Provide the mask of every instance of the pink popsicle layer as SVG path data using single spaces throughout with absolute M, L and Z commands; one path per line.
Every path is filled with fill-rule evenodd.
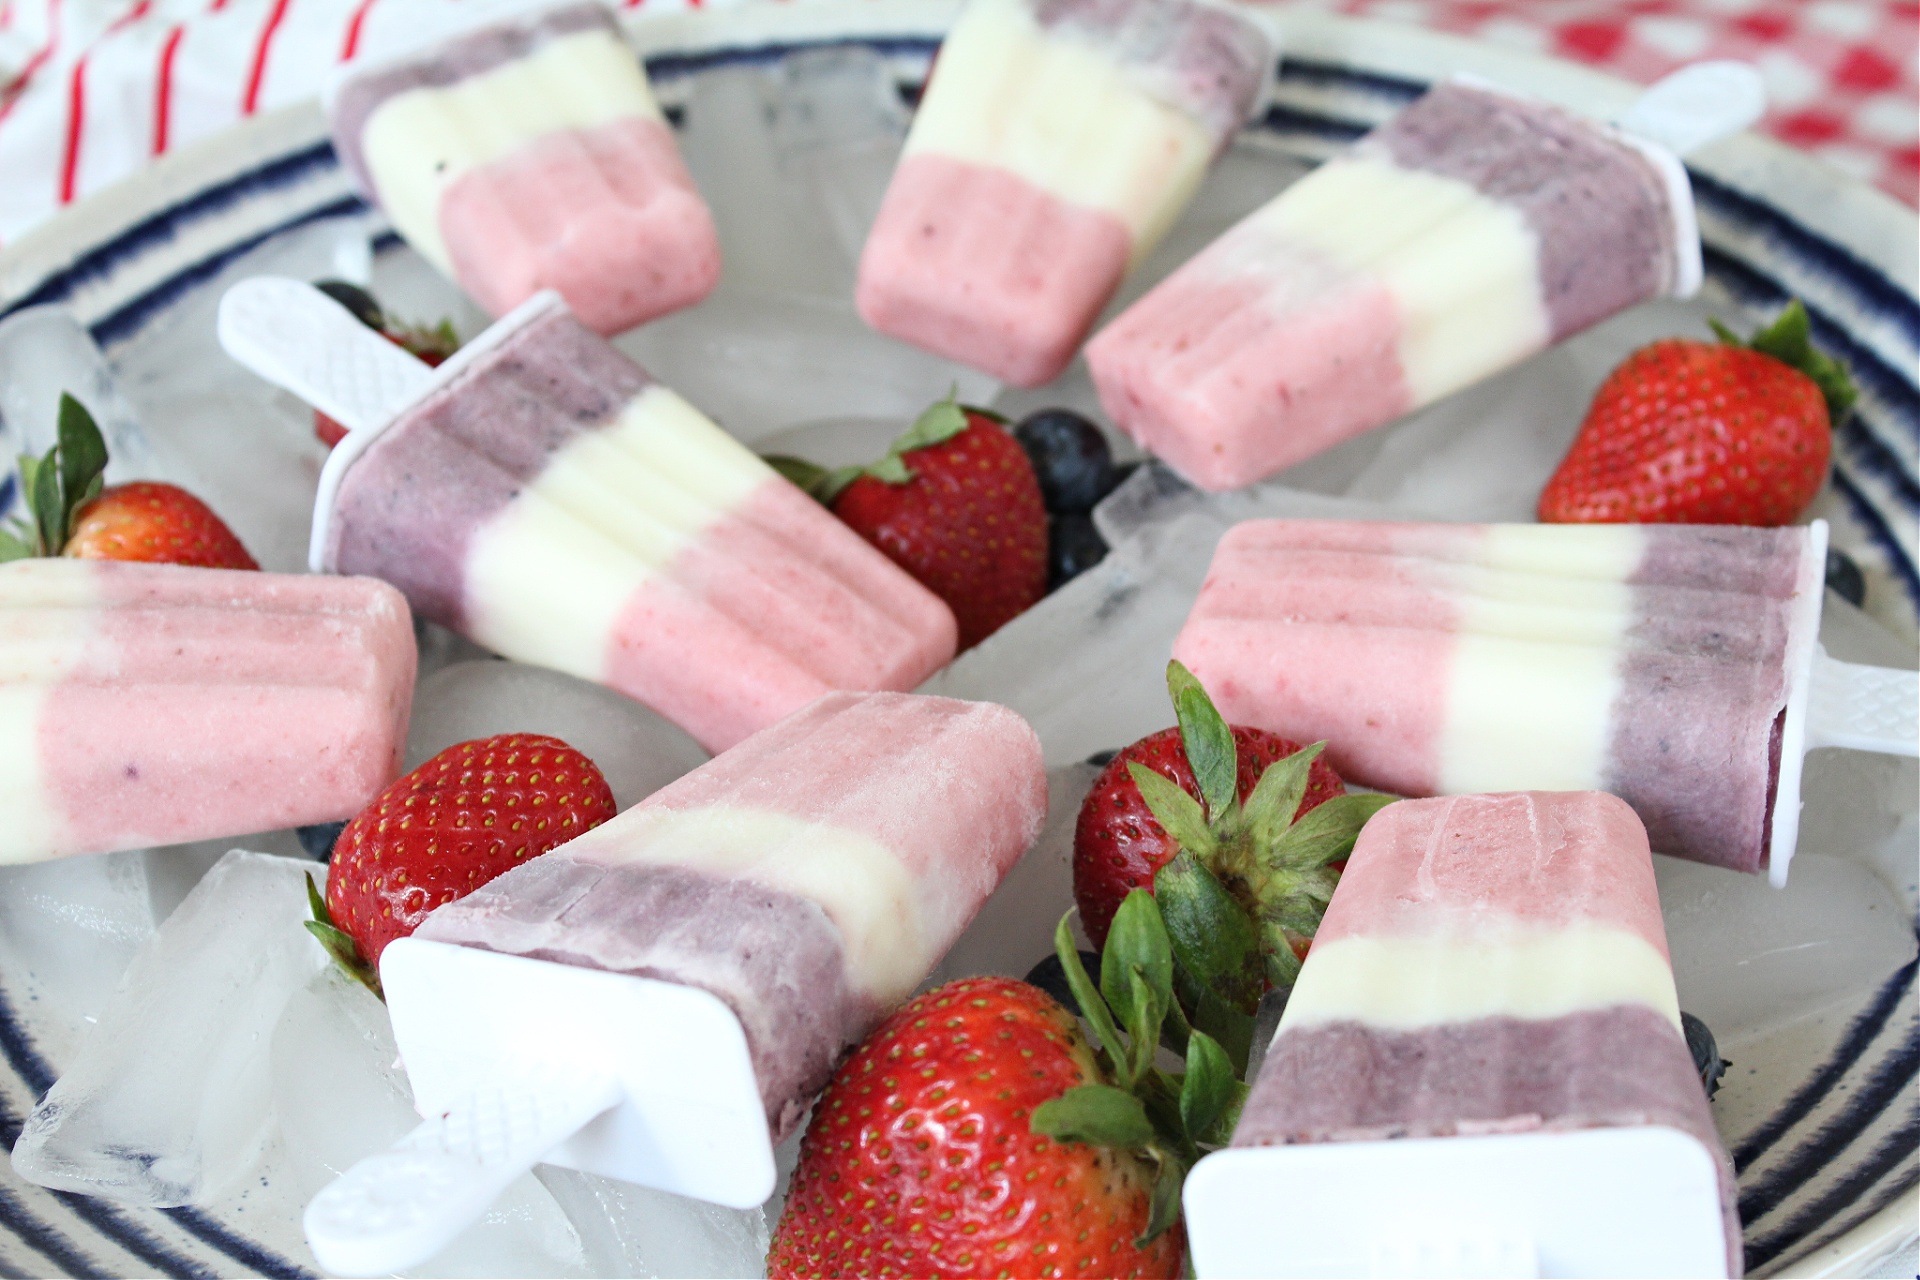
M 710 526 L 661 573 L 641 586 L 623 608 L 610 637 L 605 683 L 653 707 L 691 732 L 712 750 L 723 750 L 835 689 L 910 690 L 952 657 L 955 630 L 949 610 L 931 593 L 904 591 L 898 570 L 856 539 L 847 538 L 821 506 L 782 479 L 770 477 L 742 505 Z
M 1133 239 L 1118 217 L 1062 200 L 1002 169 L 961 162 L 933 152 L 907 156 L 896 171 L 862 255 L 855 301 L 861 315 L 876 330 L 971 365 L 1017 386 L 1036 386 L 1057 376 L 1071 359 L 1081 339 L 1125 273 Z
M 350 817 L 375 796 L 399 771 L 416 663 L 410 615 L 399 592 L 371 579 L 269 574 L 156 565 L 21 561 L 0 573 L 84 576 L 89 603 L 66 606 L 82 640 L 41 701 L 33 743 L 0 743 L 0 749 L 37 751 L 42 802 L 53 842 L 36 856 L 88 853 L 238 835 Z M 13 607 L 0 599 L 0 629 Z
M 546 287 L 558 291 L 583 323 L 603 334 L 618 333 L 704 298 L 720 279 L 720 250 L 711 217 L 691 179 L 667 125 L 632 116 L 590 129 L 567 130 L 540 136 L 502 158 L 462 174 L 444 192 L 438 210 L 439 225 L 459 282 L 490 313 L 500 316 Z

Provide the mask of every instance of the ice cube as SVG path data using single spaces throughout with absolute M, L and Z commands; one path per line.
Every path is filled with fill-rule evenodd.
M 896 423 L 890 439 L 901 432 L 929 405 L 955 392 L 963 403 L 990 404 L 999 385 L 985 374 L 875 333 L 862 323 L 847 297 L 808 296 L 725 284 L 705 301 L 617 338 L 614 344 L 742 440 L 755 447 L 780 429 L 829 417 L 874 418 Z
M 901 121 L 889 104 L 885 63 L 866 51 L 828 49 L 802 55 L 777 70 L 734 66 L 701 76 L 688 101 L 681 145 L 690 169 L 714 210 L 725 263 L 722 284 L 704 303 L 653 322 L 616 340 L 620 348 L 743 440 L 756 445 L 771 432 L 828 417 L 868 417 L 895 423 L 889 442 L 926 407 L 956 387 L 967 403 L 989 403 L 998 385 L 987 376 L 870 331 L 853 311 L 852 292 L 858 253 L 901 137 Z
M 589 1274 L 606 1277 L 759 1277 L 765 1274 L 764 1258 L 771 1238 L 765 1207 L 737 1210 L 553 1165 L 540 1165 L 533 1174 L 565 1212 L 582 1240 Z
M 1099 565 L 1059 589 L 929 680 L 920 692 L 1002 703 L 1025 716 L 1039 734 L 1049 767 L 1078 763 L 1094 752 L 1121 747 L 1174 722 L 1164 677 L 1173 641 L 1194 601 L 1225 523 L 1198 511 L 1146 527 L 1116 546 Z
M 1081 762 L 1048 770 L 1049 810 L 1045 826 L 1032 847 L 1011 870 L 925 984 L 928 988 L 964 976 L 991 973 L 1020 978 L 1054 950 L 1054 932 L 1062 916 L 1073 908 L 1072 859 L 1074 832 L 1080 808 L 1101 766 Z M 1115 741 L 1110 746 L 1115 749 L 1129 744 Z
M 276 1171 L 301 1203 L 359 1160 L 384 1150 L 419 1124 L 383 1005 L 358 984 L 331 968 L 316 974 L 289 998 L 270 1039 L 273 1108 L 279 1131 L 279 1154 L 285 1169 Z M 580 1276 L 600 1274 L 583 1249 L 582 1238 L 552 1196 L 530 1175 L 513 1182 L 483 1217 L 412 1274 L 431 1276 Z
M 267 1132 L 270 1114 L 269 1036 L 289 997 L 324 963 L 324 954 L 301 925 L 308 912 L 304 877 L 319 870 L 307 861 L 234 849 L 216 865 L 140 951 L 52 1089 L 35 1108 L 14 1151 L 14 1170 L 29 1181 L 138 1205 L 162 1207 L 207 1202 L 231 1187 L 256 1160 Z
M 58 411 L 62 394 L 70 394 L 86 407 L 103 434 L 110 455 L 105 481 L 111 485 L 144 478 L 191 484 L 191 474 L 183 472 L 178 458 L 161 456 L 121 391 L 103 353 L 89 333 L 64 306 L 35 306 L 20 311 L 0 321 L 0 454 L 10 470 L 13 459 L 24 452 L 41 457 L 57 442 Z M 0 502 L 0 515 L 6 514 L 6 505 Z
M 504 660 L 489 659 L 452 664 L 421 681 L 416 693 L 406 756 L 409 770 L 454 743 L 509 732 L 541 733 L 559 738 L 591 758 L 606 777 L 619 807 L 624 809 L 708 760 L 707 753 L 685 732 L 649 708 L 611 690 L 562 673 Z
M 155 931 L 143 852 L 138 850 L 0 868 L 0 961 L 16 991 L 35 1006 L 35 1032 L 41 1048 L 54 1062 L 69 1061 L 74 1047 L 101 1014 L 130 962 Z

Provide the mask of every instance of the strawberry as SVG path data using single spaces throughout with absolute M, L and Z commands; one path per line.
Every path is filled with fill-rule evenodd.
M 1174 1276 L 1181 1273 L 1179 1193 L 1187 1168 L 1229 1136 L 1246 1092 L 1218 1044 L 1186 1023 L 1172 997 L 1172 958 L 1164 925 L 1151 896 L 1135 892 L 1118 913 L 1096 987 L 1080 961 L 1064 918 L 1056 931 L 1056 952 L 1097 1041 L 1089 1045 L 1072 1013 L 1035 987 L 1003 977 L 964 978 L 921 996 L 896 1011 L 843 1063 L 814 1110 L 768 1259 L 769 1276 Z M 1182 1075 L 1162 1071 L 1153 1061 L 1163 1033 L 1187 1062 Z
M 1178 726 L 1149 735 L 1121 751 L 1097 777 L 1080 810 L 1074 834 L 1074 893 L 1086 934 L 1096 947 L 1103 943 L 1114 912 L 1128 892 L 1138 887 L 1151 891 L 1155 875 L 1181 848 L 1153 815 L 1130 773 L 1134 762 L 1165 777 L 1198 801 L 1202 797 Z M 1231 726 L 1237 759 L 1237 796 L 1244 807 L 1269 768 L 1302 750 L 1301 745 L 1258 728 Z M 1294 814 L 1295 819 L 1326 801 L 1345 794 L 1344 782 L 1321 754 L 1311 757 L 1306 788 Z
M 259 566 L 228 527 L 200 499 L 172 484 L 142 481 L 102 489 L 107 452 L 102 434 L 86 409 L 70 395 L 62 395 L 58 419 L 58 441 L 44 458 L 21 457 L 20 472 L 29 522 L 0 533 L 0 560 L 59 555 L 81 558 L 169 563 L 214 568 L 257 570 Z
M 612 817 L 616 809 L 608 783 L 590 759 L 557 738 L 533 734 L 505 734 L 452 745 L 391 785 L 344 827 L 334 846 L 324 903 L 308 881 L 315 918 L 307 925 L 347 971 L 378 993 L 377 966 L 387 944 L 412 932 L 432 909 L 469 893 L 509 869 L 579 835 Z
M 1843 365 L 1811 347 L 1807 312 L 1797 300 L 1746 344 L 1717 322 L 1718 344 L 1675 338 L 1635 350 L 1600 386 L 1575 441 L 1542 492 L 1537 515 L 1546 522 L 1653 522 L 1784 525 L 1800 517 L 1826 481 L 1833 431 L 1857 397 Z
M 80 510 L 63 555 L 83 558 L 161 562 L 213 568 L 256 570 L 260 567 L 228 527 L 202 501 L 175 485 L 153 482 L 136 482 L 108 488 Z
M 930 407 L 878 462 L 864 468 L 844 468 L 831 472 L 797 459 L 771 457 L 768 462 L 829 506 L 836 515 L 943 600 L 956 614 L 961 649 L 976 644 L 1043 597 L 1047 587 L 1048 521 L 1037 480 L 1025 450 L 989 411 L 959 405 L 951 398 Z
M 1149 736 L 1119 754 L 1094 782 L 1077 819 L 1073 863 L 1075 896 L 1090 939 L 1103 941 L 1117 901 L 1147 891 L 1157 897 L 1173 943 L 1180 1000 L 1197 1026 L 1215 1037 L 1241 1067 L 1251 1045 L 1252 1019 L 1264 988 L 1291 985 L 1359 831 L 1389 797 L 1345 794 L 1343 783 L 1322 758 L 1323 742 L 1303 748 L 1263 731 L 1227 725 L 1196 678 L 1179 661 L 1171 661 L 1166 676 L 1179 727 Z
M 458 349 L 460 343 L 450 320 L 444 319 L 436 326 L 410 325 L 389 317 L 370 293 L 359 287 L 339 280 L 322 280 L 314 286 L 352 312 L 356 319 L 433 367 L 440 365 Z M 347 435 L 347 428 L 319 410 L 314 410 L 314 434 L 330 449 Z

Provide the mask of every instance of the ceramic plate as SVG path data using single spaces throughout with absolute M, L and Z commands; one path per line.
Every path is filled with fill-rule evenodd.
M 1912 764 L 1830 754 L 1811 763 L 1802 860 L 1787 891 L 1662 860 L 1661 882 L 1683 1005 L 1709 1019 L 1734 1065 L 1714 1110 L 1739 1167 L 1749 1271 L 1758 1274 L 1910 1274 L 1920 1173 L 1920 1025 L 1915 1002 L 1916 774 Z M 861 338 L 843 290 L 899 131 L 952 6 L 903 1 L 886 5 L 828 3 L 649 18 L 630 27 L 721 222 L 730 283 L 711 305 L 622 339 L 629 351 L 744 437 L 852 453 L 957 379 L 965 396 L 995 394 L 977 376 Z M 1743 135 L 1690 158 L 1709 273 L 1703 303 L 1644 307 L 1535 362 L 1245 497 L 1241 510 L 1364 502 L 1467 519 L 1523 518 L 1540 477 L 1471 449 L 1474 430 L 1553 400 L 1548 466 L 1602 371 L 1636 340 L 1697 325 L 1707 309 L 1762 316 L 1793 295 L 1808 302 L 1818 341 L 1848 361 L 1865 395 L 1837 442 L 1834 481 L 1817 509 L 1868 573 L 1868 616 L 1830 602 L 1828 644 L 1848 656 L 1911 666 L 1920 581 L 1914 553 L 1920 477 L 1920 243 L 1913 212 L 1778 145 Z M 325 275 L 340 247 L 373 239 L 378 289 L 404 315 L 453 312 L 468 331 L 479 319 L 370 216 L 339 168 L 315 106 L 265 116 L 102 193 L 0 255 L 0 316 L 39 303 L 65 304 L 114 360 L 130 406 L 174 450 L 269 568 L 298 568 L 320 452 L 295 405 L 237 380 L 211 340 L 211 303 L 234 274 L 263 267 Z M 1140 489 L 1106 527 L 1138 531 L 1105 562 L 936 679 L 942 691 L 1003 698 L 1034 719 L 1056 767 L 1160 724 L 1157 661 L 1139 661 L 1177 627 L 1200 539 L 1232 510 L 1190 501 Z M 1621 110 L 1634 89 L 1581 68 L 1405 28 L 1315 15 L 1281 17 L 1287 55 L 1268 102 L 1128 297 L 1304 169 L 1452 72 L 1466 71 L 1603 116 Z M 26 1185 L 0 1165 L 0 1270 L 10 1274 L 311 1275 L 292 1200 L 269 1152 L 257 1180 L 200 1209 L 142 1210 Z M 56 873 L 11 872 L 0 886 L 7 932 L 0 951 L 0 1137 L 9 1145 L 86 1027 L 92 1005 L 149 930 L 60 895 Z M 147 858 L 144 904 L 162 918 L 209 859 L 203 849 Z M 1054 387 L 999 398 L 1016 413 L 1053 401 L 1093 407 L 1082 368 Z M 1039 954 L 986 955 L 980 938 L 948 964 L 1023 971 Z M 1122 689 L 1103 686 L 1102 665 L 1131 653 Z M 83 964 L 54 956 L 91 938 Z M 253 846 L 291 850 L 284 833 Z

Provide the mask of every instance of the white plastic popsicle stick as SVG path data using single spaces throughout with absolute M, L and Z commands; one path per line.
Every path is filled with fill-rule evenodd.
M 1680 68 L 1646 89 L 1616 122 L 1621 129 L 1683 156 L 1707 144 L 1745 129 L 1760 119 L 1766 108 L 1765 84 L 1756 68 L 1738 61 L 1705 61 Z
M 330 1272 L 350 1276 L 379 1276 L 415 1266 L 430 1259 L 481 1216 L 503 1190 L 565 1140 L 620 1100 L 621 1089 L 612 1072 L 551 1067 L 544 1072 L 480 1083 L 426 1121 L 388 1151 L 362 1160 L 317 1195 L 304 1214 L 304 1229 L 317 1261 Z
M 536 317 L 566 306 L 557 293 L 543 289 L 504 316 L 437 367 L 432 367 L 366 327 L 345 308 L 309 284 L 281 277 L 254 277 L 234 285 L 223 295 L 218 312 L 217 334 L 228 355 L 258 375 L 307 401 L 345 427 L 349 434 L 331 452 L 320 477 L 309 544 L 309 569 L 323 573 L 335 494 L 346 471 L 404 411 L 459 375 L 476 357 L 498 345 Z
M 1855 664 L 1836 660 L 1817 646 L 1813 664 L 1805 746 L 1808 750 L 1835 747 L 1892 755 L 1920 756 L 1920 672 Z
M 217 336 L 228 355 L 260 376 L 300 397 L 353 432 L 380 426 L 421 397 L 433 379 L 430 366 L 365 326 L 348 309 L 310 285 L 281 277 L 258 277 L 238 282 L 223 295 L 218 309 Z
M 1715 1159 L 1697 1139 L 1661 1125 L 1571 1131 L 1234 1148 L 1207 1155 L 1190 1173 L 1183 1194 L 1188 1244 L 1199 1277 L 1450 1276 L 1727 1276 L 1728 1262 Z

